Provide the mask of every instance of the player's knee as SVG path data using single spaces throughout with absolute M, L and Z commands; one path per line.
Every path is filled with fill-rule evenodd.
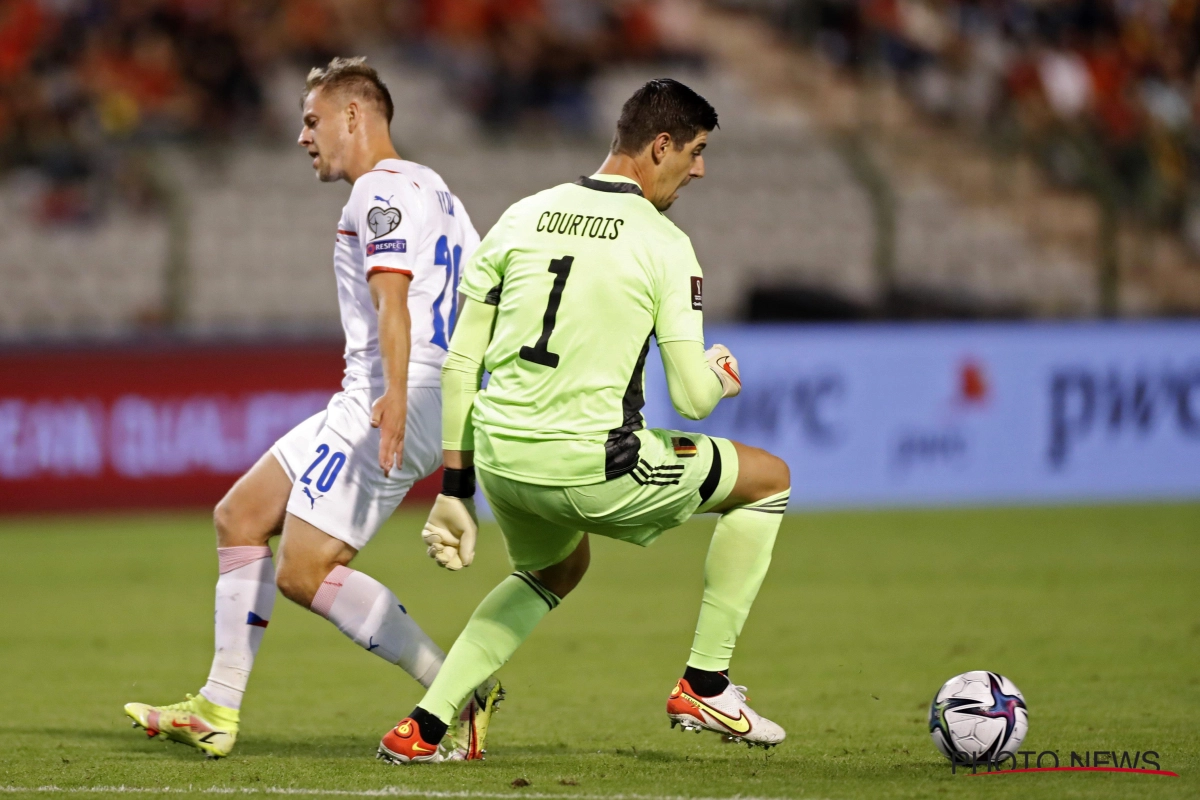
M 563 598 L 580 584 L 590 565 L 590 550 L 585 539 L 572 555 L 558 564 L 535 573 L 541 583 L 559 598 Z
M 559 598 L 564 598 L 579 585 L 587 571 L 587 563 L 581 566 L 575 565 L 554 572 L 544 571 L 541 578 L 542 584 Z
M 790 473 L 790 469 L 786 462 L 780 458 L 772 454 L 770 457 L 771 461 L 767 483 L 768 492 L 767 496 L 772 496 L 788 490 L 791 486 Z
M 590 564 L 590 557 L 586 557 L 580 561 L 572 564 L 569 569 L 565 572 L 561 578 L 557 589 L 552 589 L 560 598 L 564 597 L 576 588 L 581 582 L 587 571 Z
M 213 521 L 217 536 L 218 547 L 259 546 L 267 544 L 273 531 L 267 530 L 243 504 L 230 495 L 226 495 L 214 508 Z
M 790 470 L 786 462 L 774 455 L 764 451 L 758 464 L 757 473 L 750 501 L 755 502 L 780 494 L 790 488 Z
M 239 526 L 238 514 L 234 504 L 227 495 L 214 507 L 213 520 L 219 547 L 230 547 L 239 545 L 237 533 Z
M 323 577 L 319 577 L 314 580 L 314 572 L 305 565 L 284 559 L 280 562 L 276 575 L 276 585 L 280 592 L 288 599 L 304 607 L 310 607 Z

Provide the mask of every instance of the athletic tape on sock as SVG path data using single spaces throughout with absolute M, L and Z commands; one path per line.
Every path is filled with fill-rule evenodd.
M 224 574 L 259 560 L 272 557 L 272 552 L 269 546 L 237 546 L 233 547 L 218 547 L 217 551 L 219 563 L 219 573 Z
M 324 617 L 329 619 L 330 610 L 338 594 L 346 580 L 354 571 L 347 567 L 338 565 L 326 577 L 314 597 L 310 607 L 312 611 Z

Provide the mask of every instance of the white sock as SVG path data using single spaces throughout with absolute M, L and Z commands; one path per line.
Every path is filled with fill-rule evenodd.
M 216 584 L 215 652 L 208 680 L 200 692 L 209 701 L 228 708 L 239 709 L 254 661 L 273 609 L 276 591 L 271 549 L 267 545 L 218 548 L 220 575 Z
M 314 597 L 311 610 L 330 620 L 342 632 L 362 647 L 405 670 L 427 689 L 430 685 L 445 657 L 443 652 L 410 617 L 391 591 L 370 576 L 339 565 L 331 571 Z

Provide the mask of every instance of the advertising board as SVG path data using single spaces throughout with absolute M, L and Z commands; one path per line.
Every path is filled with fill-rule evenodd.
M 289 428 L 323 409 L 340 386 L 344 363 L 339 343 L 244 345 L 174 345 L 79 349 L 38 348 L 0 351 L 0 513 L 52 511 L 210 506 Z M 429 500 L 436 491 L 435 484 L 421 483 L 412 494 Z
M 786 459 L 792 472 L 792 506 L 847 506 L 1059 502 L 1200 497 L 1200 322 L 1128 323 L 710 327 L 708 341 L 725 343 L 739 360 L 744 385 L 740 397 L 723 401 L 709 418 L 699 422 L 682 419 L 671 409 L 659 361 L 651 359 L 647 374 L 647 421 L 650 425 L 712 433 L 767 449 Z
M 685 420 L 673 412 L 655 346 L 647 363 L 645 416 L 649 425 L 710 433 L 762 447 L 783 457 L 791 467 L 793 508 L 1144 500 L 1200 497 L 1200 323 L 1196 322 L 997 324 L 709 327 L 707 337 L 730 347 L 740 362 L 744 385 L 740 397 L 723 401 L 706 421 Z M 284 431 L 324 407 L 341 382 L 341 346 L 327 343 L 0 350 L 0 512 L 211 505 Z M 412 497 L 430 499 L 437 479 L 419 484 Z

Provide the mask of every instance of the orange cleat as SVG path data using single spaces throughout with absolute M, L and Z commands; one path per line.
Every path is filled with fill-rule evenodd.
M 440 744 L 431 744 L 423 740 L 418 724 L 409 716 L 399 723 L 383 737 L 378 749 L 377 758 L 393 764 L 428 763 L 438 763 L 446 759 L 446 754 Z

